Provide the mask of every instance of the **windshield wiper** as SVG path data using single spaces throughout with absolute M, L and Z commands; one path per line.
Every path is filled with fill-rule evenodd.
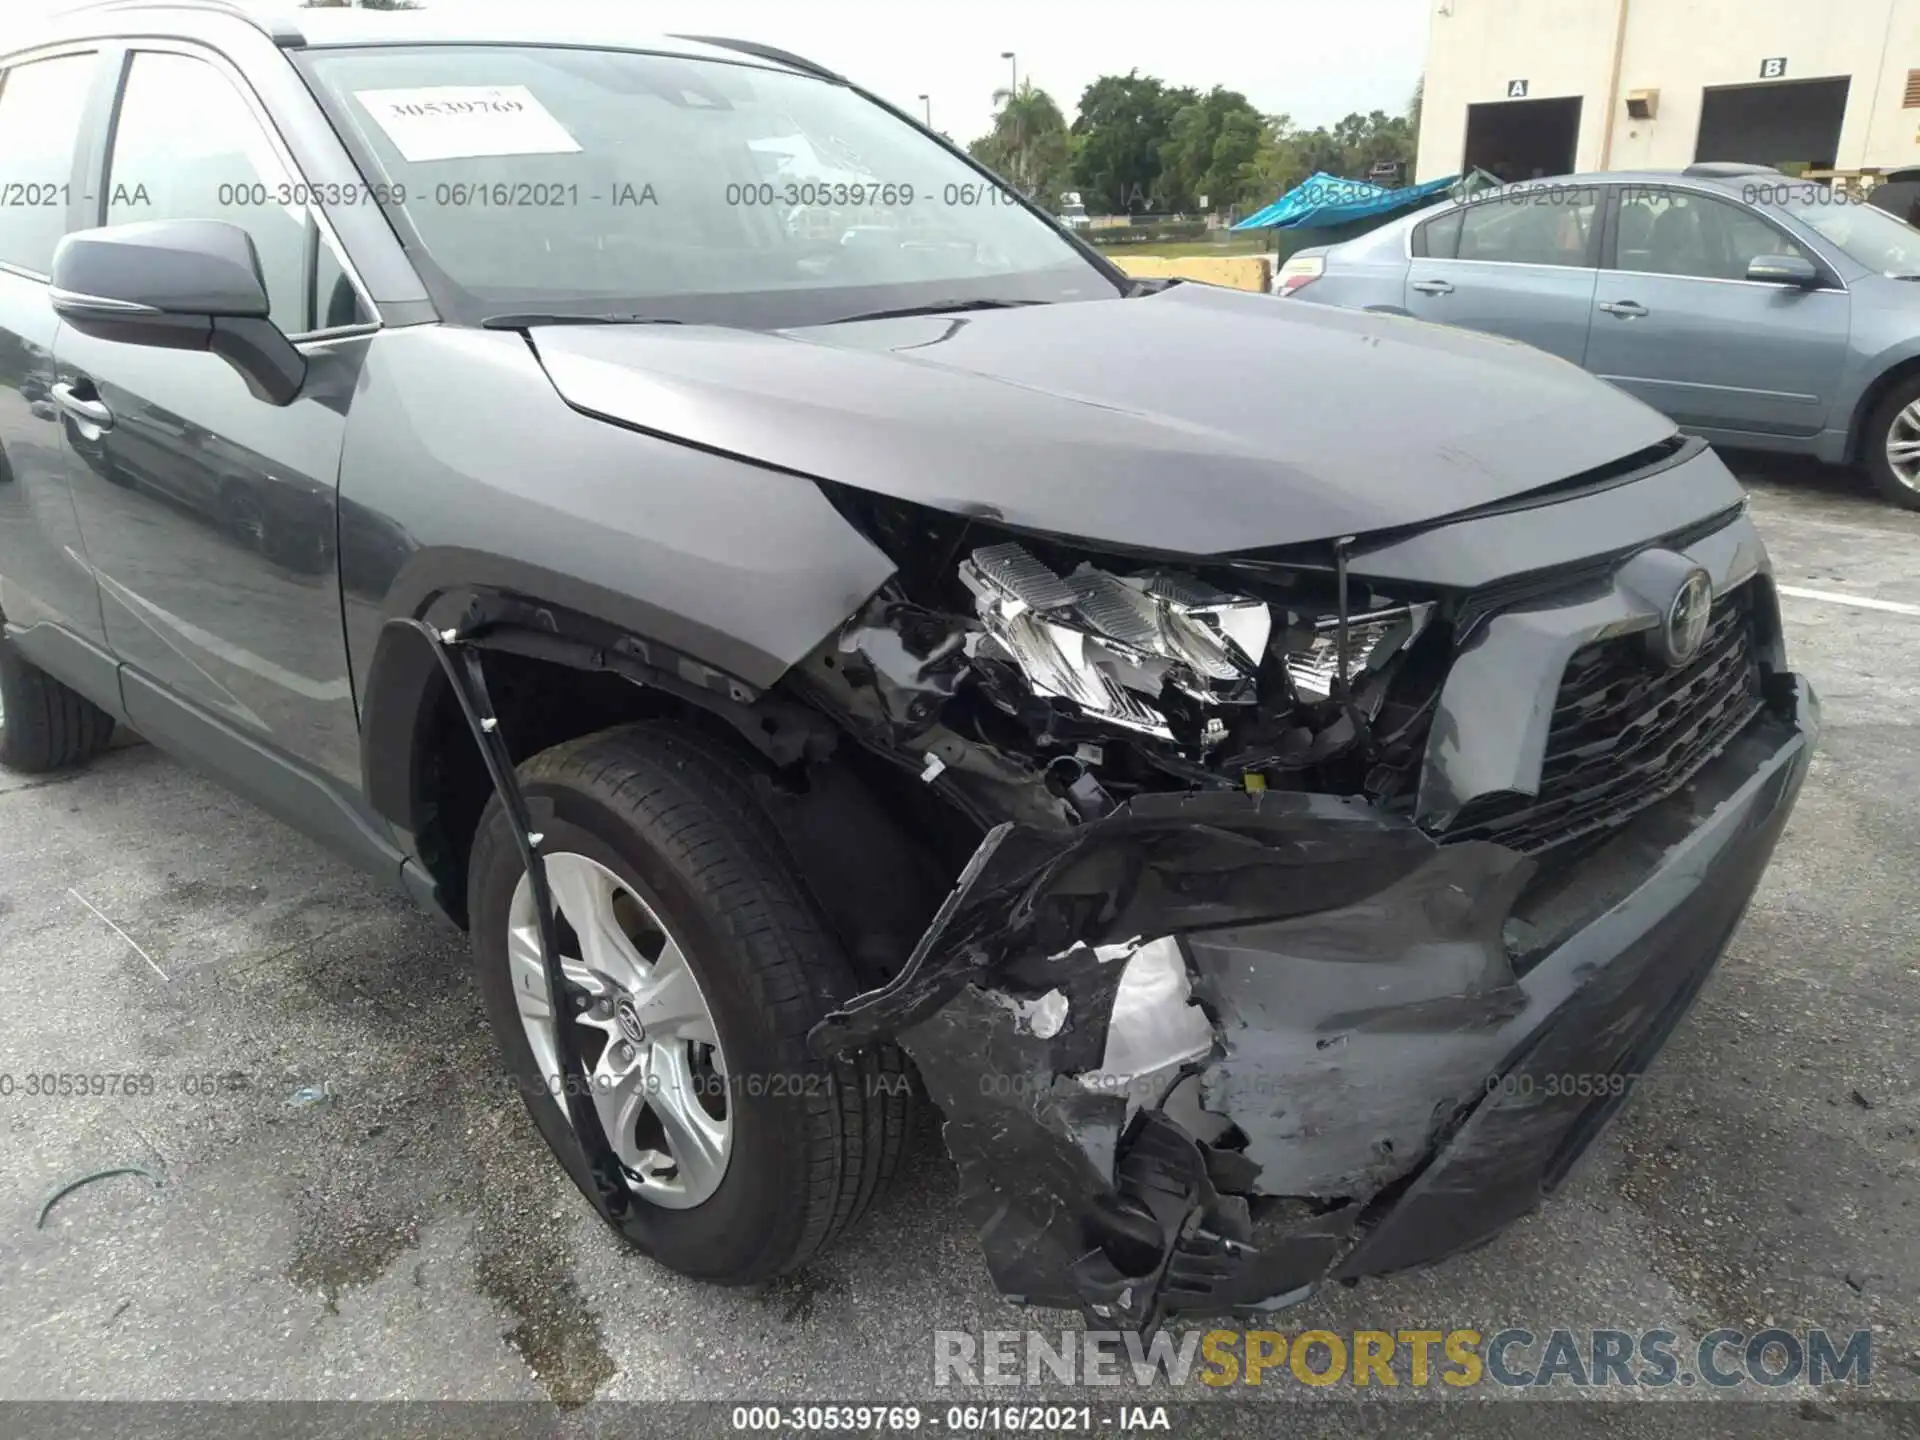
M 862 321 L 1031 306 L 1049 303 L 1044 301 L 1019 299 L 976 299 L 966 300 L 950 299 L 922 305 L 854 314 L 823 323 L 836 324 Z
M 521 329 L 537 325 L 595 325 L 648 324 L 677 325 L 686 323 L 678 319 L 634 314 L 579 314 L 524 312 L 486 316 L 480 322 L 481 327 L 488 329 Z

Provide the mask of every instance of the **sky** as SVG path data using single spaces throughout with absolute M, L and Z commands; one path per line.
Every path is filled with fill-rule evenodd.
M 1177 85 L 1238 89 L 1261 111 L 1285 113 L 1307 127 L 1333 123 L 1351 111 L 1403 112 L 1423 67 L 1431 0 L 1223 1 L 1185 6 L 1158 0 L 969 0 L 937 5 L 919 0 L 692 0 L 677 5 L 638 0 L 531 0 L 588 16 L 599 10 L 659 31 L 724 35 L 778 45 L 839 71 L 906 110 L 922 113 L 921 94 L 930 96 L 933 124 L 963 144 L 991 128 L 993 90 L 1007 85 L 1012 65 L 1000 53 L 1014 51 L 1019 74 L 1050 92 L 1070 120 L 1083 88 L 1100 75 L 1137 69 Z M 438 12 L 517 8 L 530 0 L 428 0 Z

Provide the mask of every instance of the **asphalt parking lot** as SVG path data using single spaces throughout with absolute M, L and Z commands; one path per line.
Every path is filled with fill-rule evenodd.
M 549 1161 L 514 1095 L 499 1084 L 462 940 L 303 838 L 148 746 L 132 742 L 75 775 L 0 778 L 0 1069 L 152 1075 L 151 1095 L 0 1098 L 0 1397 L 13 1398 L 622 1400 L 959 1398 L 932 1385 L 930 1330 L 1062 1325 L 1000 1302 L 956 1209 L 952 1174 L 930 1122 L 919 1136 L 903 1182 L 852 1240 L 791 1281 L 753 1293 L 696 1286 L 620 1250 Z M 1920 1400 L 1920 928 L 1912 887 L 1920 869 L 1920 517 L 1887 509 L 1837 473 L 1737 459 L 1779 572 L 1793 657 L 1821 691 L 1827 724 L 1806 790 L 1769 874 L 1722 967 L 1636 1097 L 1552 1204 L 1489 1247 L 1433 1270 L 1318 1297 L 1276 1324 L 1329 1330 L 1528 1326 L 1871 1330 L 1872 1385 L 1841 1397 L 1785 1388 L 1764 1420 L 1791 1427 L 1837 1417 L 1868 1433 L 1912 1433 L 1914 1411 L 1855 1409 L 1861 1395 Z M 67 1194 L 36 1227 L 43 1202 L 65 1181 L 116 1165 L 144 1167 Z M 1403 1431 L 1446 1427 L 1402 1406 Z

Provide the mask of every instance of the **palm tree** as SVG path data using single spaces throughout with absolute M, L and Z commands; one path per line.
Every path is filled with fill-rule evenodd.
M 1028 78 L 1020 82 L 1017 91 L 1002 87 L 992 97 L 997 108 L 992 138 L 999 153 L 1005 157 L 1015 185 L 1027 194 L 1044 176 L 1052 148 L 1063 148 L 1066 126 L 1062 113 L 1053 98 Z

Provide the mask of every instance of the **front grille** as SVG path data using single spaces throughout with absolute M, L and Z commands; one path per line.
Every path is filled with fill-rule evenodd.
M 1486 839 L 1525 853 L 1536 853 L 1618 825 L 1638 811 L 1674 793 L 1727 744 L 1761 707 L 1749 586 L 1743 586 L 1716 600 L 1702 648 L 1686 666 L 1656 669 L 1639 634 L 1616 637 L 1585 646 L 1569 660 L 1558 692 L 1537 796 L 1502 793 L 1469 801 L 1441 838 L 1447 841 Z

